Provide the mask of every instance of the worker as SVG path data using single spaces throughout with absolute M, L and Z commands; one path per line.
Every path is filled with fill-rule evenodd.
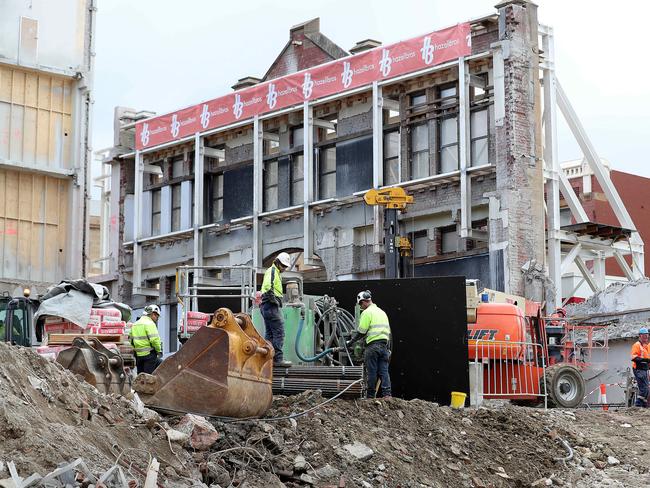
M 631 356 L 634 374 L 638 387 L 638 391 L 635 406 L 646 408 L 648 407 L 648 401 L 649 387 L 648 372 L 650 360 L 650 350 L 648 329 L 645 326 L 639 329 L 639 339 L 632 347 Z
M 136 355 L 136 366 L 138 373 L 146 373 L 151 374 L 158 366 L 162 361 L 162 347 L 157 327 L 157 323 L 160 316 L 160 309 L 156 304 L 152 304 L 145 307 L 143 316 L 141 317 L 132 325 L 129 336 Z
M 357 296 L 357 303 L 362 310 L 357 331 L 351 340 L 345 344 L 348 348 L 360 339 L 365 338 L 364 362 L 367 373 L 367 398 L 375 398 L 378 378 L 381 382 L 381 398 L 391 398 L 391 383 L 388 369 L 390 356 L 389 344 L 391 333 L 389 321 L 386 313 L 372 302 L 372 296 L 370 290 L 360 292 Z
M 261 312 L 265 325 L 265 338 L 270 341 L 275 351 L 274 362 L 274 367 L 289 367 L 292 365 L 290 361 L 285 361 L 283 357 L 284 331 L 284 323 L 281 311 L 283 295 L 281 273 L 289 267 L 290 263 L 290 258 L 289 254 L 285 252 L 281 252 L 275 259 L 272 264 L 265 272 L 261 290 L 262 295 Z

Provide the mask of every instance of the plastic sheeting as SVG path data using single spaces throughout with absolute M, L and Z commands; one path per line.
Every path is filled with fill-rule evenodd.
M 65 281 L 49 288 L 41 298 L 41 303 L 34 317 L 35 322 L 42 316 L 54 316 L 61 317 L 85 329 L 89 325 L 91 308 L 117 308 L 122 314 L 122 320 L 126 322 L 131 319 L 131 308 L 125 304 L 111 301 L 108 289 L 104 286 L 92 283 L 82 279 Z

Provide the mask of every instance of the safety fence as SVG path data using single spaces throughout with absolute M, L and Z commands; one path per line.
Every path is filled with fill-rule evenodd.
M 489 340 L 469 340 L 470 380 L 470 397 L 472 405 L 479 406 L 483 399 L 491 399 L 514 400 L 534 404 L 542 403 L 546 406 L 547 395 L 545 378 L 546 366 L 546 358 L 543 345 L 531 342 L 520 342 Z

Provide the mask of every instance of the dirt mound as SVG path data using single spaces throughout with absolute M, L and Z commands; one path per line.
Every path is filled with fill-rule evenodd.
M 429 486 L 436 487 L 459 486 L 529 486 L 538 479 L 564 470 L 554 458 L 566 456 L 566 450 L 555 440 L 551 419 L 541 411 L 505 406 L 494 409 L 467 409 L 458 411 L 419 400 L 407 401 L 393 399 L 385 400 L 336 401 L 299 418 L 286 420 L 227 423 L 214 423 L 224 436 L 205 456 L 202 467 L 208 481 L 227 487 L 232 483 L 236 486 L 339 486 L 340 480 L 345 479 L 345 486 Z M 322 400 L 318 392 L 307 392 L 302 395 L 276 400 L 268 416 L 281 417 L 310 408 Z
M 539 410 L 511 406 L 505 403 L 487 408 L 456 410 L 417 400 L 335 400 L 325 404 L 319 392 L 276 398 L 265 419 L 237 421 L 193 419 L 203 430 L 193 441 L 210 443 L 209 450 L 195 450 L 180 434 L 189 419 L 178 417 L 154 418 L 151 411 L 142 412 L 131 400 L 106 396 L 55 363 L 45 360 L 30 350 L 0 344 L 0 487 L 9 476 L 6 463 L 13 461 L 21 477 L 50 472 L 59 465 L 81 458 L 95 476 L 118 464 L 141 485 L 151 456 L 161 462 L 157 486 L 170 487 L 250 488 L 259 487 L 443 487 L 614 486 L 630 486 L 631 479 L 650 484 L 650 426 L 650 412 L 633 409 L 626 412 Z
M 142 478 L 137 469 L 146 470 L 150 456 L 155 456 L 161 463 L 193 476 L 198 476 L 197 471 L 192 471 L 191 454 L 181 449 L 177 456 L 171 454 L 166 437 L 152 433 L 146 419 L 139 415 L 133 403 L 125 398 L 116 398 L 101 394 L 97 390 L 57 364 L 41 357 L 30 349 L 11 346 L 0 342 L 0 460 L 3 470 L 0 474 L 0 479 L 9 477 L 5 464 L 13 460 L 20 475 L 26 477 L 37 472 L 44 475 L 63 463 L 83 458 L 89 468 L 97 474 L 102 473 L 118 461 L 124 466 L 133 463 L 132 478 Z

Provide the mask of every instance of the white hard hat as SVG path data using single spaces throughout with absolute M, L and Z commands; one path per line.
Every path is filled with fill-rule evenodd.
M 144 315 L 150 315 L 154 313 L 156 313 L 161 316 L 161 312 L 159 307 L 155 304 L 149 304 L 151 305 L 147 305 L 144 309 Z
M 357 299 L 357 304 L 361 303 L 361 301 L 368 300 L 372 299 L 371 291 L 367 290 L 359 293 L 358 292 Z
M 283 266 L 288 267 L 290 266 L 290 258 L 289 254 L 285 252 L 281 252 L 276 258 Z

